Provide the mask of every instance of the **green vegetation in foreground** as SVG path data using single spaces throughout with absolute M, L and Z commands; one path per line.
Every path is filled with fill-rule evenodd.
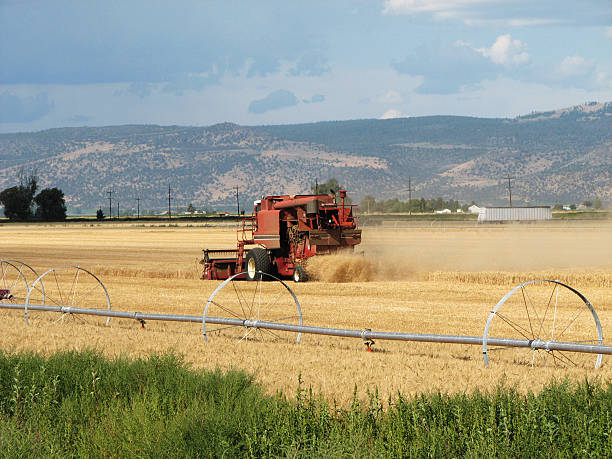
M 375 393 L 366 401 L 354 400 L 350 408 L 341 409 L 299 388 L 296 400 L 288 400 L 282 395 L 266 396 L 250 377 L 241 372 L 193 371 L 174 355 L 153 356 L 146 360 L 106 359 L 95 351 L 58 353 L 47 358 L 36 354 L 0 354 L 0 455 L 5 457 L 58 456 L 98 457 L 103 456 L 141 457 L 334 456 L 483 456 L 524 457 L 577 456 L 612 457 L 612 383 L 551 384 L 538 395 L 520 395 L 512 389 L 501 387 L 489 394 L 478 393 L 453 395 L 430 394 L 409 398 L 399 395 L 384 409 Z

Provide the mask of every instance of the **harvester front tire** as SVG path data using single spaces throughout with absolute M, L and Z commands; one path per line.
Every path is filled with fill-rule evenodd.
M 259 281 L 262 276 L 259 272 L 262 272 L 266 274 L 270 274 L 271 268 L 270 258 L 267 250 L 257 247 L 250 250 L 249 251 L 246 257 L 246 277 L 248 281 Z
M 294 282 L 305 282 L 308 280 L 306 271 L 305 270 L 302 265 L 296 265 L 294 269 L 293 278 Z

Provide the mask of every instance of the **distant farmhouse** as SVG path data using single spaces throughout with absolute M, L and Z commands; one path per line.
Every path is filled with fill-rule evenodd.
M 550 206 L 535 206 L 531 207 L 485 207 L 481 208 L 478 214 L 478 222 L 497 222 L 520 221 L 524 222 L 550 220 L 552 219 L 552 212 Z

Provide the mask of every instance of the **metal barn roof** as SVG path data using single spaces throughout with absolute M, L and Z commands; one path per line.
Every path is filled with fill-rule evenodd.
M 529 221 L 552 220 L 552 212 L 550 206 L 530 206 L 528 207 L 487 207 L 481 208 L 478 217 L 478 222 L 491 222 L 514 221 Z

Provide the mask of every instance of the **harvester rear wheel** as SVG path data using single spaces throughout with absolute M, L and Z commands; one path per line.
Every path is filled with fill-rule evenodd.
M 307 274 L 304 268 L 300 265 L 296 265 L 294 269 L 293 278 L 294 282 L 305 282 L 309 279 L 307 279 Z
M 259 281 L 262 277 L 261 273 L 270 274 L 271 270 L 271 262 L 267 250 L 260 247 L 250 249 L 246 257 L 246 277 L 248 281 Z

